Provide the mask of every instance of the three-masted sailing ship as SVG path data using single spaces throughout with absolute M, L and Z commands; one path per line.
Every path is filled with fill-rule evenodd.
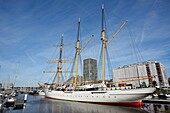
M 107 47 L 107 46 L 113 39 L 121 30 L 126 23 L 127 21 L 124 22 L 117 32 L 113 36 L 110 41 L 107 42 L 105 38 L 104 16 L 104 5 L 102 5 L 102 29 L 101 33 L 102 37 L 101 39 L 102 43 L 102 71 L 101 76 L 102 74 L 102 79 L 100 83 L 99 82 L 87 84 L 79 85 L 77 85 L 78 67 L 78 58 L 82 50 L 81 51 L 80 44 L 80 40 L 78 36 L 77 38 L 76 45 L 75 50 L 76 48 L 75 59 L 75 70 L 74 83 L 72 86 L 72 88 L 68 87 L 63 87 L 64 85 L 63 86 L 59 85 L 59 80 L 56 85 L 50 86 L 46 85 L 45 90 L 45 97 L 54 99 L 58 99 L 71 101 L 82 102 L 92 103 L 103 104 L 124 105 L 137 105 L 141 104 L 141 100 L 151 94 L 155 91 L 155 88 L 150 87 L 146 88 L 140 88 L 132 89 L 134 88 L 129 89 L 123 88 L 125 89 L 117 89 L 110 86 L 105 82 L 105 51 Z M 62 55 L 63 37 L 60 46 L 60 56 L 59 56 L 57 72 L 56 73 L 58 77 L 58 79 L 60 79 L 62 71 L 61 67 L 62 61 L 61 57 Z M 80 25 L 80 21 L 79 19 L 78 26 L 78 31 L 79 33 Z

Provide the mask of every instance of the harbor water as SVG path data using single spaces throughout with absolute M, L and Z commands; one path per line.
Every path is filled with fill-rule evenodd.
M 166 104 L 162 104 L 144 103 L 144 105 L 140 108 L 129 107 L 117 106 L 101 105 L 95 104 L 83 103 L 66 101 L 49 99 L 42 96 L 40 96 L 28 95 L 28 97 L 25 109 L 15 110 L 8 109 L 8 110 L 3 111 L 3 113 L 158 113 L 162 112 L 169 113 L 170 111 L 170 105 Z M 19 95 L 19 97 L 23 96 L 24 95 Z

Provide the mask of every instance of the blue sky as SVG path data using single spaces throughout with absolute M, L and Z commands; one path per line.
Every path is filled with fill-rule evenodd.
M 15 81 L 16 86 L 33 86 L 37 85 L 37 81 L 48 81 L 51 74 L 44 74 L 43 71 L 47 69 L 49 70 L 57 66 L 47 64 L 48 59 L 56 59 L 58 54 L 59 49 L 52 46 L 54 44 L 60 44 L 61 35 L 64 34 L 64 43 L 70 45 L 64 47 L 63 59 L 73 59 L 75 48 L 74 48 L 77 35 L 77 26 L 78 18 L 81 17 L 81 33 L 82 45 L 84 45 L 90 36 L 93 35 L 95 36 L 82 53 L 82 59 L 89 57 L 99 59 L 99 56 L 101 43 L 100 39 L 101 35 L 101 6 L 102 0 L 0 0 L 0 73 L 0 82 L 6 83 Z M 170 78 L 170 27 L 169 23 L 170 17 L 170 0 L 105 0 L 105 17 L 108 39 L 112 36 L 123 22 L 125 20 L 129 20 L 122 31 L 118 34 L 114 40 L 108 47 L 110 55 L 110 59 L 112 63 L 113 69 L 124 65 L 151 60 L 149 61 L 158 61 L 164 64 L 168 75 Z M 135 53 L 132 47 L 133 44 L 139 48 L 140 52 Z M 65 64 L 66 69 L 70 67 L 70 64 Z

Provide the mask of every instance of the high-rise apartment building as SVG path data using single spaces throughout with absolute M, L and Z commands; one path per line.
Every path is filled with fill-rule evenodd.
M 159 62 L 156 61 L 152 62 L 148 61 L 141 64 L 133 64 L 121 67 L 118 68 L 113 70 L 113 81 L 120 81 L 117 84 L 117 85 L 123 83 L 135 85 L 137 87 L 138 87 L 144 83 L 147 86 L 169 86 L 168 81 L 168 77 L 167 77 L 164 65 Z
M 97 60 L 93 58 L 87 58 L 83 60 L 83 76 L 85 81 L 93 80 L 97 80 L 97 74 L 98 76 L 97 69 Z

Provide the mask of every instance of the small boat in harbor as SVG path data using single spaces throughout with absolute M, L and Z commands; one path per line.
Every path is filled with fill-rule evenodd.
M 170 98 L 170 94 L 165 94 L 166 98 Z
M 111 81 L 110 83 L 105 81 L 105 61 L 106 49 L 107 47 L 113 39 L 121 30 L 126 23 L 127 21 L 124 22 L 119 29 L 113 36 L 110 40 L 111 41 L 107 41 L 105 37 L 104 16 L 104 5 L 102 5 L 102 28 L 101 35 L 102 33 L 102 38 L 100 39 L 102 43 L 102 56 L 101 60 L 102 64 L 102 71 L 101 76 L 102 74 L 102 80 L 97 80 L 93 82 L 89 82 L 88 84 L 78 84 L 77 82 L 78 72 L 78 62 L 79 56 L 82 51 L 80 47 L 80 39 L 78 36 L 76 42 L 75 65 L 76 71 L 75 69 L 74 83 L 69 86 L 67 86 L 64 84 L 59 84 L 59 82 L 51 84 L 52 85 L 46 84 L 44 85 L 45 97 L 53 99 L 58 99 L 72 101 L 88 103 L 103 104 L 119 105 L 128 106 L 137 106 L 142 104 L 141 101 L 144 98 L 152 94 L 157 89 L 152 87 L 142 88 L 120 88 L 118 89 L 112 86 L 113 83 Z M 60 54 L 58 62 L 58 67 L 57 69 L 55 79 L 57 75 L 59 80 L 62 74 L 62 69 L 61 65 L 63 60 L 61 59 L 62 53 L 63 42 L 63 38 L 62 36 L 60 47 Z M 80 27 L 80 20 L 79 18 L 78 27 L 78 33 L 79 35 Z
M 3 95 L 4 94 L 0 93 L 0 112 L 2 110 L 3 100 Z
M 16 100 L 15 97 L 9 96 L 3 100 L 3 103 L 4 107 L 8 108 L 9 107 L 14 107 L 14 104 Z
M 43 96 L 45 95 L 45 92 L 42 90 L 38 90 L 37 93 L 38 91 L 38 95 Z

